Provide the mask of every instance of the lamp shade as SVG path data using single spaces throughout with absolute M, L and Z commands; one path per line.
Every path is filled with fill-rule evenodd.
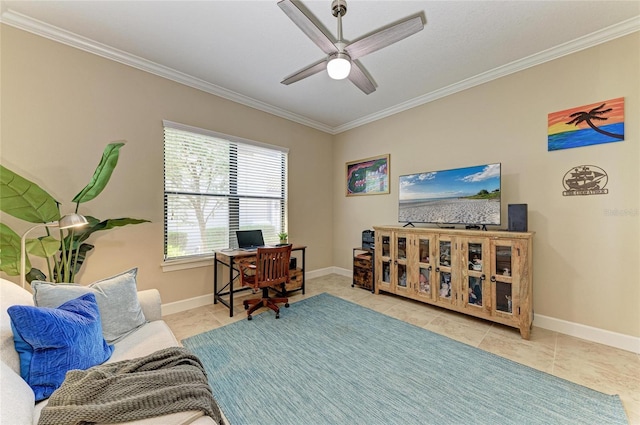
M 329 76 L 333 79 L 340 80 L 348 77 L 351 69 L 351 64 L 349 56 L 343 53 L 338 53 L 332 57 L 327 64 L 327 71 Z
M 66 229 L 80 227 L 89 224 L 86 218 L 79 214 L 73 213 L 75 214 L 64 215 L 59 221 L 39 224 L 30 228 L 22 235 L 21 239 L 20 262 L 20 272 L 22 288 L 24 288 L 26 283 L 26 258 L 27 254 L 26 247 L 26 238 L 29 233 L 35 229 L 43 227 L 57 227 L 60 229 Z
M 75 214 L 64 215 L 59 221 L 57 226 L 61 229 L 65 229 L 87 225 L 88 223 L 87 219 L 83 216 L 79 214 Z

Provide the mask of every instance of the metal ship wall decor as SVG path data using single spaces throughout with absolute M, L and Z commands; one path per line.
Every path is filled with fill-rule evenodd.
M 571 168 L 563 177 L 563 185 L 566 190 L 562 192 L 564 196 L 586 195 L 608 194 L 608 189 L 605 188 L 608 182 L 608 175 L 602 168 L 591 165 L 582 165 Z

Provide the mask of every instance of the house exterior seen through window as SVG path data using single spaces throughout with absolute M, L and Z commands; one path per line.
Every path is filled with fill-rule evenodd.
M 272 146 L 167 121 L 164 121 L 164 259 L 168 260 L 199 256 L 211 256 L 215 250 L 237 247 L 235 230 L 262 229 L 266 244 L 277 244 L 279 232 L 286 231 L 287 203 L 287 163 L 288 153 L 285 148 Z

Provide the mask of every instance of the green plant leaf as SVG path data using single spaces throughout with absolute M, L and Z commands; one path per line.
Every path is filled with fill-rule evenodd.
M 71 252 L 70 263 L 70 268 L 73 272 L 69 275 L 72 276 L 71 282 L 64 282 L 67 283 L 74 283 L 75 277 L 79 271 L 84 262 L 86 258 L 87 253 L 94 248 L 94 245 L 88 244 L 81 244 L 77 253 L 77 255 L 75 250 Z M 57 273 L 58 272 L 54 271 L 54 281 L 58 281 L 57 277 Z M 63 263 L 62 266 L 61 275 L 64 276 L 64 270 L 65 266 Z
M 104 151 L 100 162 L 94 173 L 92 178 L 88 185 L 74 197 L 72 201 L 78 204 L 89 201 L 93 199 L 100 194 L 107 184 L 117 163 L 120 149 L 126 143 L 123 141 L 108 144 Z
M 61 245 L 59 240 L 51 236 L 47 236 L 36 239 L 31 239 L 26 241 L 26 249 L 28 253 L 39 257 L 46 258 L 50 257 L 57 253 L 60 249 Z
M 116 219 L 108 219 L 100 223 L 100 225 L 103 225 L 103 228 L 97 230 L 107 230 L 128 225 L 139 224 L 151 221 L 143 219 L 123 218 L 118 218 Z
M 107 230 L 131 224 L 140 224 L 150 220 L 126 218 L 110 219 L 101 221 L 94 217 L 86 216 L 89 224 L 84 227 L 67 231 L 62 241 L 49 236 L 28 240 L 26 248 L 30 254 L 46 258 L 52 281 L 57 281 L 60 276 L 68 276 L 72 281 L 86 259 L 87 253 L 95 247 L 84 242 L 96 231 Z M 0 165 L 0 210 L 17 218 L 33 223 L 47 223 L 60 220 L 59 202 L 37 185 Z M 117 163 L 120 149 L 126 143 L 121 141 L 112 143 L 106 146 L 101 160 L 90 182 L 73 200 L 77 205 L 76 210 L 80 203 L 94 199 L 106 186 Z M 7 274 L 16 276 L 20 274 L 20 237 L 7 226 L 0 222 L 0 270 Z M 40 270 L 32 268 L 28 254 L 25 258 L 27 270 L 26 277 L 27 281 L 48 279 Z M 54 257 L 57 267 L 51 267 L 50 257 Z M 66 253 L 64 265 L 61 260 L 62 252 Z
M 80 245 L 76 256 L 76 251 L 72 252 L 71 270 L 73 270 L 72 276 L 75 277 L 79 271 L 83 264 L 86 258 L 87 253 L 93 249 L 94 245 L 84 243 Z
M 89 216 L 85 216 L 89 224 L 71 232 L 63 239 L 68 255 L 71 273 L 70 276 L 76 276 L 85 260 L 87 252 L 94 248 L 94 246 L 83 242 L 89 238 L 94 232 L 111 229 L 124 226 L 149 222 L 149 220 L 128 218 L 108 219 L 100 222 L 96 217 Z M 62 276 L 64 276 L 64 264 L 62 264 Z M 54 281 L 57 281 L 57 273 L 54 273 Z M 76 256 L 76 251 L 79 249 L 77 259 Z
M 0 222 L 0 270 L 11 276 L 16 276 L 20 275 L 20 242 L 21 238 L 10 228 L 6 225 Z M 27 269 L 30 269 L 31 265 L 27 257 L 26 262 Z
M 73 234 L 73 244 L 72 249 L 76 249 L 80 244 L 88 239 L 94 232 L 111 229 L 128 225 L 139 224 L 147 222 L 151 222 L 149 220 L 128 218 L 108 219 L 100 222 L 97 218 L 90 216 L 85 216 L 89 224 L 75 230 Z M 64 240 L 68 251 L 69 249 L 69 235 Z
M 57 201 L 49 194 L 36 184 L 18 175 L 0 164 L 0 209 L 10 215 L 23 220 L 33 223 L 45 223 L 60 220 L 60 214 Z
M 46 275 L 41 271 L 40 270 L 35 268 L 31 268 L 29 272 L 26 273 L 26 281 L 30 283 L 35 280 L 44 281 L 48 280 L 47 279 Z

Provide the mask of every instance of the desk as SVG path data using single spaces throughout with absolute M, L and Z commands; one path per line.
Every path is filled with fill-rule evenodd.
M 240 258 L 245 259 L 249 257 L 255 257 L 256 252 L 247 251 L 239 250 L 221 251 L 214 252 L 214 304 L 220 302 L 229 308 L 230 312 L 230 317 L 233 317 L 233 297 L 234 293 L 252 289 L 249 287 L 233 288 L 234 281 L 238 278 L 239 274 L 234 275 L 234 270 L 238 273 L 235 264 L 236 260 Z M 301 251 L 301 260 L 302 282 L 301 287 L 290 292 L 301 290 L 304 295 L 305 291 L 305 258 L 306 246 L 298 245 L 292 245 L 292 254 L 297 251 Z M 228 268 L 228 280 L 225 285 L 219 288 L 218 281 L 218 263 Z M 227 295 L 229 296 L 228 302 L 222 297 Z

